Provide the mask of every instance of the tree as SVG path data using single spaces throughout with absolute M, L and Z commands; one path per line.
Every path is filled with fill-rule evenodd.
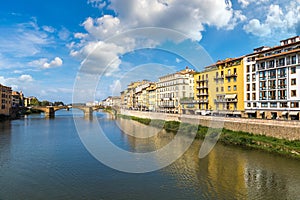
M 55 106 L 64 106 L 65 104 L 61 101 L 57 101 L 52 104 Z
M 52 105 L 52 102 L 50 102 L 46 100 L 43 101 L 39 104 L 42 106 L 48 106 Z
M 30 101 L 30 105 L 33 106 L 39 106 L 40 104 L 39 100 L 36 98 L 32 98 Z

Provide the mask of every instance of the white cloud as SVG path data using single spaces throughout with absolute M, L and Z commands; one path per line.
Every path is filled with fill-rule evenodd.
M 41 52 L 43 47 L 44 47 L 52 42 L 52 38 L 48 36 L 48 34 L 41 30 L 36 23 L 31 21 L 26 23 L 19 24 L 9 27 L 0 27 L 0 53 L 4 55 L 9 55 L 15 57 L 22 57 L 33 56 Z
M 48 68 L 57 67 L 62 66 L 63 62 L 61 58 L 57 57 L 56 56 L 53 60 L 48 63 L 49 62 L 47 62 L 43 64 L 43 68 L 47 69 Z
M 181 59 L 177 58 L 176 57 L 176 61 L 175 59 L 176 63 L 181 63 L 183 61 Z
M 60 57 L 56 57 L 51 61 L 49 62 L 47 58 L 41 58 L 37 60 L 32 61 L 28 63 L 29 66 L 33 66 L 38 67 L 45 69 L 56 67 L 62 66 L 63 62 L 63 61 Z
M 245 26 L 244 24 L 244 30 L 248 33 L 258 36 L 265 37 L 273 37 L 284 36 L 289 35 L 296 34 L 297 30 L 297 26 L 300 21 L 300 0 L 295 0 L 287 4 L 272 4 L 268 6 L 265 10 L 266 15 L 264 19 L 255 18 L 250 20 Z
M 215 0 L 190 0 L 183 3 L 182 0 L 110 0 L 107 5 L 104 0 L 90 0 L 87 2 L 95 7 L 101 8 L 106 7 L 114 11 L 117 15 L 104 15 L 98 18 L 94 18 L 88 17 L 82 24 L 87 33 L 76 33 L 74 37 L 81 40 L 68 46 L 71 48 L 70 55 L 84 59 L 99 43 L 102 47 L 82 62 L 82 66 L 85 65 L 94 72 L 103 72 L 110 62 L 110 70 L 104 74 L 108 75 L 118 70 L 121 61 L 118 56 L 135 48 L 149 46 L 154 47 L 167 40 L 173 39 L 172 37 L 162 36 L 156 36 L 156 38 L 151 40 L 146 39 L 139 41 L 129 35 L 121 41 L 114 41 L 104 42 L 109 38 L 120 33 L 137 28 L 152 27 L 168 28 L 182 33 L 196 41 L 200 41 L 202 37 L 201 32 L 205 30 L 205 26 L 213 26 L 219 29 L 233 29 L 237 24 L 246 19 L 240 10 L 234 10 L 230 0 L 223 1 Z M 152 39 L 153 34 L 149 33 L 150 34 Z
M 54 33 L 55 31 L 55 29 L 53 27 L 49 26 L 44 26 L 42 27 L 44 31 L 51 33 Z
M 247 7 L 251 4 L 260 5 L 260 4 L 269 2 L 269 0 L 238 0 L 238 3 L 240 3 L 242 8 L 246 8 Z
M 24 74 L 18 77 L 10 78 L 6 78 L 2 76 L 0 76 L 0 84 L 6 85 L 12 87 L 13 90 L 23 90 L 27 88 L 27 87 L 31 85 L 34 80 L 31 75 Z
M 64 27 L 62 27 L 58 34 L 58 35 L 60 39 L 66 41 L 64 40 L 68 40 L 71 34 L 69 30 Z

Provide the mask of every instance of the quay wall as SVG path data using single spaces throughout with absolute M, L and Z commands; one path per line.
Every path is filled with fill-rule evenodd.
M 222 117 L 210 116 L 192 115 L 172 114 L 167 113 L 147 112 L 127 110 L 121 110 L 120 113 L 124 115 L 134 116 L 142 118 L 157 119 L 168 121 L 178 121 L 193 124 L 209 127 L 219 128 L 223 128 L 234 131 L 239 131 L 246 132 L 258 135 L 263 135 L 276 138 L 290 140 L 300 140 L 300 121 L 267 120 L 261 119 L 235 118 Z

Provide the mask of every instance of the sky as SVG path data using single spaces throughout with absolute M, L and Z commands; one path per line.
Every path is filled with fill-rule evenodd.
M 101 100 L 110 95 L 118 95 L 131 81 L 144 80 L 157 81 L 160 76 L 183 69 L 187 66 L 198 71 L 218 60 L 245 55 L 252 52 L 254 48 L 262 46 L 274 46 L 279 45 L 279 41 L 293 36 L 300 35 L 300 0 L 176 0 L 77 0 L 73 1 L 61 0 L 15 0 L 7 1 L 1 0 L 0 13 L 0 84 L 11 86 L 13 90 L 22 91 L 27 96 L 36 96 L 39 100 L 60 101 L 71 103 L 74 99 L 78 102 Z

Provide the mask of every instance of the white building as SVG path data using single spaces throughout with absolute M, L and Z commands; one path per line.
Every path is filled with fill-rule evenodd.
M 246 56 L 247 62 L 245 62 L 245 113 L 249 115 L 253 115 L 259 118 L 286 119 L 292 119 L 299 120 L 299 114 L 300 110 L 299 106 L 300 98 L 300 36 L 290 38 L 279 42 L 282 45 L 271 48 L 261 48 L 255 49 L 254 53 Z
M 183 98 L 193 98 L 194 96 L 194 77 L 195 71 L 186 67 L 186 69 L 180 71 L 175 73 L 166 75 L 161 77 L 159 77 L 159 80 L 157 84 L 157 101 L 158 111 L 162 112 L 175 113 L 181 113 L 181 109 L 180 100 Z

